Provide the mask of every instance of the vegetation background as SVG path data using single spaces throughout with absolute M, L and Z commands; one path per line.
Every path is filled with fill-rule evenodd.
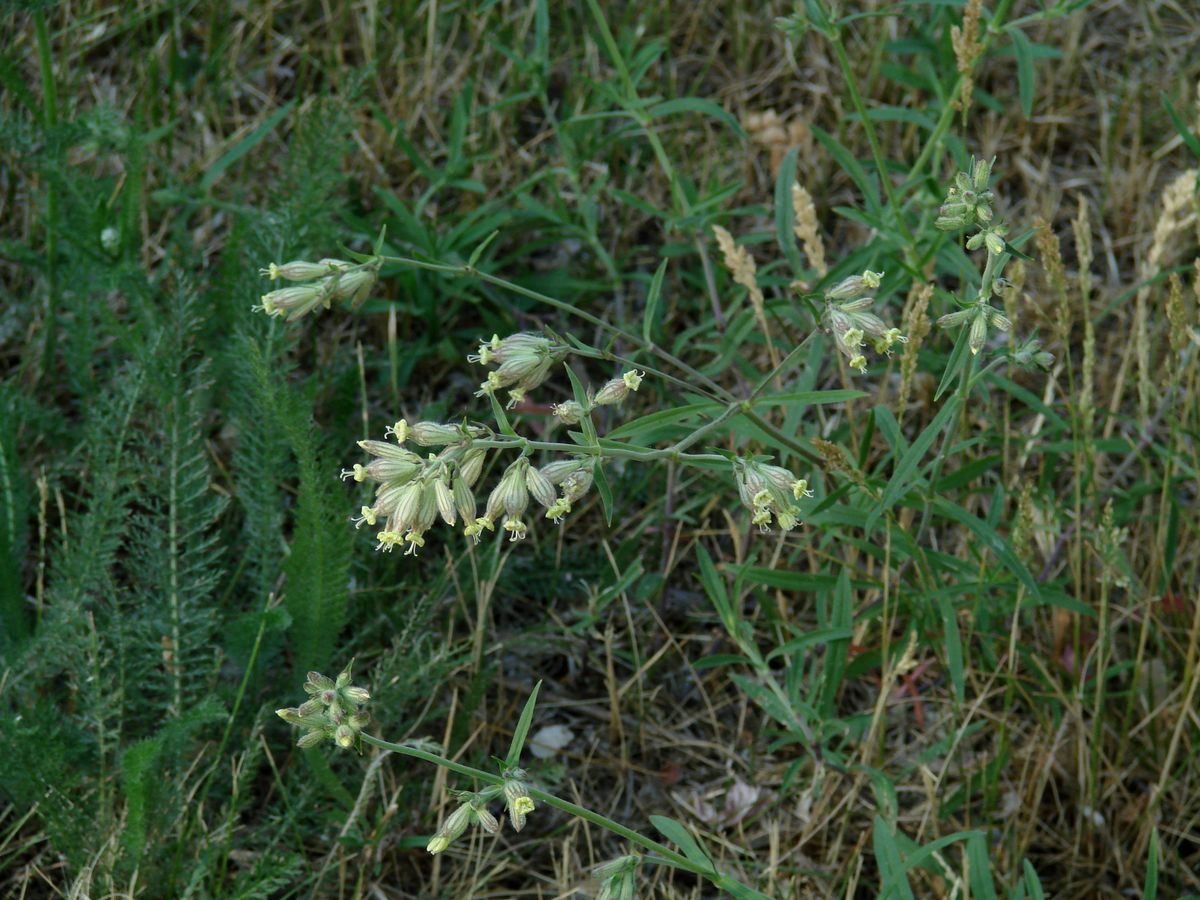
M 994 3 L 983 9 L 970 109 L 959 111 L 961 1 L 842 3 L 837 26 L 823 27 L 824 4 L 457 2 L 82 2 L 4 4 L 0 118 L 0 894 L 16 897 L 576 897 L 595 893 L 588 867 L 625 851 L 620 841 L 546 809 L 522 833 L 464 840 L 436 859 L 423 850 L 455 780 L 387 754 L 300 750 L 272 710 L 293 703 L 307 669 L 335 672 L 350 658 L 372 693 L 373 731 L 394 740 L 430 737 L 466 763 L 502 752 L 533 681 L 544 680 L 535 726 L 566 725 L 572 740 L 530 769 L 538 783 L 640 829 L 655 812 L 685 821 L 728 869 L 770 896 L 1181 896 L 1200 892 L 1200 507 L 1197 503 L 1197 142 L 1200 8 L 1182 0 Z M 947 311 L 979 274 L 959 240 L 930 228 L 946 186 L 971 155 L 996 159 L 996 213 L 1030 240 L 1007 305 L 1015 335 L 994 335 L 981 359 L 997 361 L 947 423 L 937 390 L 957 337 L 936 328 L 898 357 L 853 374 L 819 335 L 763 415 L 794 439 L 786 446 L 740 417 L 713 444 L 773 454 L 816 487 L 804 527 L 784 537 L 755 535 L 726 472 L 612 464 L 613 524 L 595 498 L 559 529 L 543 523 L 520 545 L 438 537 L 418 559 L 377 553 L 346 521 L 361 499 L 336 474 L 394 419 L 485 417 L 465 355 L 478 337 L 546 326 L 603 344 L 593 326 L 477 280 L 389 265 L 367 305 L 289 324 L 253 313 L 266 263 L 367 249 L 384 224 L 390 252 L 460 264 L 494 231 L 479 268 L 566 301 L 680 355 L 728 391 L 744 392 L 817 325 L 789 285 L 819 286 L 868 266 L 889 272 L 879 307 L 910 330 Z M 704 419 L 685 395 L 652 377 L 608 425 L 649 447 L 680 438 Z M 764 316 L 721 266 L 711 226 L 726 226 L 757 259 Z M 792 178 L 812 195 L 829 271 L 799 249 L 783 212 Z M 710 897 L 686 872 L 645 868 L 645 896 Z M 1004 355 L 1035 330 L 1056 361 L 1048 373 L 1021 371 Z M 803 720 L 847 770 L 817 766 L 795 723 Z M 595 384 L 619 371 L 594 360 L 575 368 Z M 526 428 L 548 429 L 545 405 L 523 409 Z M 660 301 L 646 309 L 653 274 L 667 260 Z M 560 377 L 538 399 L 570 396 Z

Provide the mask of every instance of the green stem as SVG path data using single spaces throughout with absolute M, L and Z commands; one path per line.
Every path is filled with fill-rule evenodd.
M 542 450 L 551 452 L 580 453 L 595 456 L 648 462 L 666 459 L 685 463 L 729 463 L 729 458 L 718 454 L 690 454 L 680 452 L 680 444 L 695 442 L 687 439 L 667 448 L 641 450 L 630 448 L 589 446 L 560 442 L 537 441 L 518 437 L 514 439 L 496 438 L 472 440 L 469 446 L 494 449 Z
M 890 205 L 896 218 L 897 224 L 910 248 L 915 245 L 915 239 L 905 221 L 902 208 L 895 194 L 877 135 L 859 90 L 854 72 L 844 46 L 839 27 L 835 24 L 830 28 L 829 37 L 857 114 L 864 127 L 875 165 Z
M 730 404 L 718 422 L 723 422 L 739 411 L 779 443 L 808 462 L 816 464 L 818 459 L 797 441 L 761 417 L 750 405 L 750 400 L 743 401 L 674 355 L 576 306 L 471 267 L 432 262 L 397 256 L 380 256 L 381 260 L 449 274 L 476 278 L 566 312 L 620 337 L 706 385 L 710 389 L 704 392 Z M 759 384 L 751 395 L 751 399 L 757 397 L 776 376 L 783 373 L 793 364 L 812 336 L 810 335 L 785 356 L 779 363 Z M 671 376 L 642 366 L 655 373 L 695 391 L 699 386 L 693 382 L 683 382 Z M 621 358 L 602 354 L 597 351 L 573 350 L 578 353 L 595 358 Z M 572 451 L 579 452 L 582 448 L 570 444 Z M 685 439 L 687 446 L 696 441 Z M 658 458 L 667 458 L 668 452 Z M 706 425 L 704 432 L 712 429 Z
M 956 109 L 954 102 L 946 102 L 933 131 L 928 139 L 910 170 L 906 183 L 911 183 L 913 178 L 922 171 L 935 152 L 940 152 L 942 148 L 942 141 L 953 119 Z M 980 45 L 978 59 L 982 57 L 990 47 L 993 37 L 1000 32 L 1003 22 L 1014 0 L 1000 0 L 995 13 L 989 22 Z M 951 99 L 957 96 L 960 91 L 963 76 L 960 74 L 955 80 L 948 95 Z
M 645 849 L 657 854 L 671 864 L 705 878 L 719 885 L 728 883 L 726 877 L 697 865 L 668 847 L 598 813 L 534 788 L 528 788 L 530 797 L 544 804 L 576 816 L 616 834 Z M 452 761 L 436 754 L 401 744 L 392 743 L 362 732 L 361 739 L 371 745 L 440 766 L 461 775 L 494 785 L 502 786 L 505 779 L 492 773 Z
M 730 399 L 731 395 L 705 375 L 662 349 L 574 305 L 467 265 L 456 265 L 429 262 L 412 258 L 392 256 L 379 256 L 381 260 L 464 277 L 472 277 L 568 313 L 623 339 L 643 350 L 674 366 L 722 399 Z M 678 382 L 696 390 L 699 384 L 692 382 Z

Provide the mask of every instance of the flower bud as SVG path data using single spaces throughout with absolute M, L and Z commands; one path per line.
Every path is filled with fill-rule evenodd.
M 849 300 L 857 297 L 870 289 L 866 281 L 862 275 L 855 275 L 845 278 L 826 293 L 826 299 L 832 301 Z
M 972 320 L 968 340 L 968 346 L 973 354 L 978 354 L 986 342 L 987 336 L 987 318 L 986 314 L 983 310 L 979 310 L 974 316 Z
M 456 521 L 456 507 L 453 494 L 449 485 L 442 479 L 437 479 L 434 484 L 435 497 L 439 514 L 447 525 L 453 526 Z
M 989 252 L 994 255 L 999 255 L 1003 253 L 1005 249 L 1005 242 L 1000 236 L 993 231 L 989 231 L 985 233 L 985 239 Z
M 442 446 L 460 441 L 464 436 L 461 430 L 456 426 L 428 421 L 421 421 L 412 426 L 410 434 L 413 441 L 420 446 Z
M 332 270 L 328 265 L 301 260 L 296 260 L 280 265 L 271 262 L 266 269 L 260 270 L 260 274 L 265 275 L 272 281 L 283 279 L 294 282 L 307 281 L 330 275 Z
M 368 440 L 357 441 L 359 447 L 371 455 L 383 459 L 406 462 L 417 465 L 422 463 L 421 457 L 411 451 L 382 441 Z M 403 425 L 403 419 L 397 426 Z
M 423 487 L 420 483 L 414 481 L 405 485 L 400 489 L 394 511 L 390 517 L 394 521 L 395 531 L 407 531 L 417 519 L 420 510 Z
M 370 694 L 368 690 L 359 686 L 349 686 L 341 689 L 341 693 L 343 700 L 349 704 L 361 704 L 370 701 Z
M 973 314 L 973 310 L 967 309 L 963 309 L 942 316 L 937 320 L 937 324 L 943 328 L 949 328 L 958 326 L 966 322 Z
M 326 735 L 323 731 L 315 730 L 305 733 L 297 742 L 297 746 L 302 749 L 308 749 L 317 746 L 326 739 Z
M 533 466 L 529 466 L 526 471 L 526 486 L 529 493 L 538 503 L 547 508 L 551 507 L 557 500 L 557 493 L 554 486 L 544 474 Z
M 552 462 L 542 467 L 540 471 L 552 484 L 558 485 L 571 474 L 583 466 L 584 462 L 579 459 L 564 459 Z
M 472 487 L 478 479 L 482 471 L 486 458 L 486 450 L 482 448 L 468 448 L 458 463 L 458 471 L 462 479 L 468 487 Z
M 593 482 L 593 475 L 591 467 L 581 467 L 572 472 L 564 478 L 560 485 L 563 497 L 571 503 L 576 502 L 586 494 Z
M 366 466 L 364 474 L 376 482 L 403 483 L 415 476 L 422 468 L 422 462 L 414 456 L 413 460 L 400 460 L 392 458 L 379 458 L 374 460 Z M 364 480 L 358 476 L 361 466 L 354 466 L 354 477 L 356 481 Z
M 506 805 L 511 823 L 515 831 L 520 832 L 524 826 L 527 814 L 533 811 L 535 807 L 533 800 L 529 797 L 527 788 L 523 780 L 524 774 L 522 770 L 511 770 L 504 783 L 503 790 Z
M 582 405 L 573 400 L 562 403 L 556 404 L 551 408 L 554 414 L 564 425 L 573 425 L 578 423 L 587 412 Z
M 595 395 L 593 402 L 596 406 L 614 405 L 622 402 L 629 393 L 629 386 L 623 378 L 616 378 L 605 383 Z
M 454 506 L 458 513 L 467 524 L 474 522 L 476 510 L 476 501 L 471 489 L 460 475 L 453 480 L 452 493 Z
M 469 802 L 459 805 L 445 820 L 434 837 L 427 846 L 428 853 L 435 854 L 443 851 L 455 840 L 462 835 L 474 817 L 472 806 Z
M 259 306 L 253 308 L 273 316 L 287 314 L 287 321 L 293 321 L 312 311 L 322 304 L 328 306 L 329 298 L 321 284 L 312 283 L 275 290 L 262 295 Z
M 992 161 L 980 159 L 975 162 L 972 176 L 973 186 L 976 191 L 982 192 L 987 189 L 992 166 Z
M 480 827 L 487 833 L 493 835 L 498 833 L 500 829 L 500 824 L 496 817 L 488 810 L 486 806 L 479 805 L 475 807 L 475 818 Z
M 1002 332 L 1008 332 L 1011 328 L 1012 324 L 1009 318 L 999 311 L 989 307 L 988 310 L 988 322 L 990 326 Z
M 377 269 L 372 266 L 367 266 L 327 279 L 328 289 L 334 300 L 349 300 L 353 308 L 357 308 L 366 298 L 377 279 Z

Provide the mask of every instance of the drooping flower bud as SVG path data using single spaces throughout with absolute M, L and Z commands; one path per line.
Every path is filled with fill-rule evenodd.
M 460 441 L 464 436 L 460 428 L 453 425 L 436 423 L 431 421 L 422 421 L 411 426 L 410 435 L 413 441 L 420 446 L 426 447 L 433 446 L 442 446 Z
M 436 834 L 427 845 L 427 851 L 433 855 L 443 851 L 455 840 L 463 834 L 474 817 L 472 803 L 467 802 L 459 805 L 444 821 Z
M 970 330 L 968 338 L 968 345 L 972 354 L 978 354 L 986 342 L 987 336 L 987 315 L 985 309 L 980 309 L 975 314 L 971 322 Z
M 564 425 L 572 425 L 576 424 L 583 418 L 586 413 L 585 407 L 573 400 L 556 404 L 551 408 L 554 414 Z
M 533 466 L 529 466 L 526 470 L 526 486 L 531 496 L 544 507 L 549 508 L 556 502 L 557 494 L 554 486 L 542 472 Z
M 520 769 L 509 769 L 504 772 L 505 779 L 503 787 L 505 802 L 511 823 L 515 831 L 519 832 L 523 829 L 527 815 L 535 809 L 535 805 L 529 794 L 525 781 L 526 773 Z
M 334 270 L 328 265 L 321 263 L 302 260 L 296 260 L 280 265 L 271 262 L 266 269 L 260 270 L 260 274 L 267 276 L 272 281 L 282 279 L 295 282 L 311 280 L 330 275 Z M 345 266 L 350 266 L 347 262 Z
M 438 511 L 445 524 L 452 526 L 455 524 L 457 516 L 456 506 L 451 488 L 444 479 L 439 478 L 434 484 L 435 495 Z
M 587 466 L 575 469 L 563 479 L 560 485 L 563 497 L 571 503 L 575 503 L 587 493 L 593 482 L 593 473 L 591 467 Z
M 262 295 L 259 306 L 253 308 L 273 316 L 280 316 L 286 313 L 289 323 L 323 305 L 328 306 L 330 298 L 321 283 L 311 283 L 279 289 Z

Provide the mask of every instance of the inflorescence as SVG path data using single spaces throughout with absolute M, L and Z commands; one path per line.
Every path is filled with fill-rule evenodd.
M 822 315 L 822 324 L 833 337 L 838 350 L 847 357 L 849 366 L 861 372 L 866 372 L 867 360 L 861 349 L 869 338 L 876 353 L 890 355 L 892 346 L 898 342 L 903 343 L 909 340 L 896 328 L 891 327 L 870 310 L 876 300 L 871 293 L 879 287 L 884 273 L 867 270 L 861 274 L 845 278 L 825 294 L 825 308 Z
M 326 258 L 316 262 L 297 260 L 280 265 L 273 263 L 259 272 L 274 281 L 282 279 L 296 284 L 265 293 L 254 310 L 273 316 L 286 316 L 288 322 L 293 321 L 320 308 L 328 309 L 334 301 L 349 301 L 352 308 L 356 308 L 364 301 L 377 279 L 381 262 L 377 260 L 360 264 L 338 259 Z
M 276 710 L 277 715 L 288 723 L 302 728 L 305 732 L 297 742 L 299 747 L 306 748 L 331 740 L 344 749 L 354 746 L 360 733 L 369 721 L 369 715 L 364 708 L 371 696 L 366 689 L 351 684 L 353 660 L 334 680 L 314 671 L 308 673 L 304 688 L 310 699 L 298 707 Z

